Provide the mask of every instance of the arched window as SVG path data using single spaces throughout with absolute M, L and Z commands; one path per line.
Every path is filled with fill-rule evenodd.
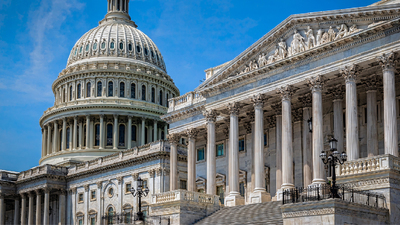
M 93 45 L 93 50 L 97 50 L 97 43 L 96 41 Z
M 95 127 L 95 146 L 100 146 L 100 124 L 96 124 Z
M 131 133 L 132 137 L 131 135 L 131 141 L 136 141 L 137 139 L 136 140 L 137 133 L 136 135 L 137 129 L 136 125 L 133 125 L 131 128 Z
M 115 43 L 113 42 L 111 42 L 110 47 L 110 49 L 114 49 L 115 47 Z
M 72 86 L 70 86 L 70 90 L 68 91 L 70 91 L 69 96 L 69 101 L 72 101 L 72 91 L 73 93 L 72 89 L 73 90 Z
M 136 46 L 136 49 L 139 54 L 141 51 L 141 47 L 140 46 Z
M 69 149 L 70 147 L 69 142 L 70 144 L 70 129 L 68 126 L 66 134 L 66 149 Z
M 124 49 L 124 45 L 123 42 L 120 42 L 119 46 L 120 50 L 123 50 Z
M 113 96 L 113 83 L 111 80 L 108 84 L 108 96 L 111 97 Z
M 87 84 L 87 91 L 86 95 L 87 97 L 91 97 L 91 91 L 90 93 L 91 88 L 91 84 L 89 81 Z
M 108 224 L 110 225 L 114 224 L 114 211 L 112 207 L 111 206 L 108 210 Z
M 135 99 L 136 95 L 136 86 L 133 82 L 131 85 L 131 98 Z
M 112 146 L 113 144 L 113 125 L 111 124 L 107 124 L 107 146 Z
M 162 105 L 163 105 L 163 94 L 162 90 L 160 90 L 159 95 L 159 104 Z
M 119 127 L 119 146 L 125 146 L 125 125 L 121 124 Z
M 77 86 L 77 90 L 78 94 L 77 92 L 77 98 L 80 99 L 81 97 L 81 84 L 78 84 Z
M 100 97 L 102 96 L 102 83 L 100 80 L 97 84 L 97 96 Z
M 60 133 L 60 137 L 59 135 L 60 139 L 60 140 L 59 144 L 60 143 L 62 143 L 63 139 L 62 141 L 63 137 L 62 139 L 63 136 L 62 131 L 63 133 L 62 128 L 59 133 Z M 60 144 L 59 147 L 59 151 L 63 150 L 62 149 L 62 145 Z
M 155 88 L 152 88 L 151 91 L 151 102 L 155 103 Z
M 142 100 L 146 101 L 146 86 L 144 85 L 142 85 Z
M 125 97 L 125 92 L 124 94 L 125 90 L 125 84 L 126 83 L 122 82 L 120 84 L 120 97 Z
M 132 44 L 130 42 L 128 45 L 128 50 L 131 51 L 132 51 Z
M 164 131 L 161 131 L 161 140 L 164 140 L 165 138 L 165 136 Z

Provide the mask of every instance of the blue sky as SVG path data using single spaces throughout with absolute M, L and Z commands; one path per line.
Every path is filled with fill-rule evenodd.
M 0 0 L 0 169 L 22 171 L 38 165 L 41 152 L 41 129 L 38 122 L 44 110 L 53 105 L 54 101 L 51 85 L 66 64 L 70 50 L 76 41 L 87 31 L 96 26 L 106 13 L 106 0 Z M 374 0 L 346 0 L 324 1 L 319 0 L 297 1 L 293 0 L 281 1 L 251 1 L 205 0 L 201 1 L 175 0 L 130 0 L 130 15 L 142 31 L 154 41 L 160 50 L 166 63 L 168 73 L 174 80 L 182 95 L 196 88 L 205 76 L 204 69 L 216 66 L 232 59 L 239 54 L 286 18 L 293 14 L 367 6 L 375 2 Z

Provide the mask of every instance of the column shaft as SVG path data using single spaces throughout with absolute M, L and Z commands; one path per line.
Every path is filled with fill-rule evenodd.
M 168 131 L 168 124 L 165 124 L 164 127 L 164 140 L 168 139 L 166 138 L 168 134 L 167 135 Z
M 114 115 L 114 124 L 113 139 L 113 149 L 118 149 L 118 145 L 119 141 L 118 136 L 118 115 Z
M 292 188 L 294 187 L 293 182 L 293 156 L 292 135 L 292 128 L 291 107 L 291 103 L 290 98 L 283 98 L 282 103 L 282 189 Z
M 46 150 L 45 149 L 45 142 L 46 144 L 45 135 L 45 129 L 42 129 L 42 157 L 46 156 L 47 154 Z
M 176 190 L 178 189 L 177 185 L 178 181 L 177 172 L 178 174 L 177 167 L 178 160 L 177 155 L 177 140 L 173 140 L 171 143 L 170 160 L 170 191 Z
M 83 124 L 82 119 L 80 119 L 79 126 L 79 135 L 78 133 L 79 137 L 79 140 L 78 149 L 83 149 Z
M 73 143 L 72 150 L 76 150 L 77 148 L 77 132 L 78 118 L 76 115 L 74 118 L 74 122 L 73 131 L 71 132 L 73 136 L 72 137 Z
M 195 192 L 197 191 L 196 180 L 196 138 L 195 140 L 196 131 L 192 130 L 191 130 L 187 132 L 188 136 L 188 186 L 188 191 L 192 191 Z
M 215 140 L 216 142 L 215 131 L 215 118 L 214 121 L 208 121 L 207 126 L 207 163 L 206 161 L 207 167 L 207 194 L 214 195 L 216 195 L 216 145 Z
M 277 191 L 281 188 L 282 184 L 282 115 L 276 115 L 276 129 L 275 133 L 276 137 L 276 189 Z
M 312 118 L 311 117 L 311 109 L 310 107 L 306 107 L 304 108 L 303 109 L 303 166 L 304 178 L 303 183 L 304 181 L 304 187 L 306 187 L 312 183 L 313 176 L 312 175 L 313 162 L 312 151 L 311 138 L 312 134 L 309 130 L 308 119 Z
M 29 194 L 29 201 L 28 205 L 29 203 L 28 214 L 28 225 L 34 225 L 34 203 L 33 205 L 34 201 L 34 194 L 30 193 Z
M 59 138 L 58 123 L 56 120 L 54 123 L 53 143 L 53 150 L 54 152 L 58 152 L 59 150 L 59 144 L 58 146 Z
M 156 123 L 158 123 L 155 119 L 154 121 L 154 141 L 157 141 L 158 139 L 158 124 Z
M 43 224 L 49 224 L 50 220 L 49 222 L 49 200 L 50 194 L 48 189 L 45 189 L 44 205 L 43 216 Z M 72 216 L 75 217 L 75 215 Z
M 255 105 L 255 124 L 254 131 L 255 129 L 254 140 L 254 162 L 255 182 L 255 187 L 254 191 L 265 191 L 265 180 L 264 157 L 264 133 L 263 106 L 260 102 L 258 105 Z
M 62 121 L 63 121 L 62 136 L 62 151 L 65 151 L 66 149 L 67 142 L 66 138 L 67 134 L 66 136 L 67 124 L 65 116 Z
M 47 131 L 48 129 L 47 133 L 48 137 L 47 135 L 47 152 L 48 154 L 52 154 L 51 139 L 51 128 L 50 123 L 47 127 Z
M 4 194 L 0 194 L 0 224 L 5 224 L 5 214 L 6 208 L 5 201 L 4 197 L 5 198 Z
M 36 225 L 40 225 L 41 223 L 41 211 L 42 213 L 41 206 L 41 195 L 39 191 L 35 192 L 37 193 L 36 198 Z
M 26 196 L 25 194 L 21 194 L 21 225 L 26 225 Z
M 312 89 L 312 126 L 313 154 L 313 184 L 318 184 L 325 183 L 324 174 L 324 168 L 323 163 L 320 157 L 320 153 L 324 150 L 323 135 L 323 125 L 322 92 L 322 88 L 315 85 Z
M 15 202 L 14 209 L 14 225 L 19 225 L 20 223 L 20 203 L 19 199 L 15 199 L 14 202 Z
M 341 99 L 335 99 L 333 102 L 334 125 L 334 138 L 338 140 L 338 144 L 337 149 L 339 153 L 342 153 L 344 150 L 344 130 L 343 123 L 344 125 L 343 118 L 343 100 Z
M 132 116 L 128 116 L 128 136 L 127 141 L 128 139 L 127 144 L 127 149 L 131 149 L 132 147 Z
M 398 155 L 398 145 L 397 124 L 396 101 L 395 78 L 395 71 L 394 67 L 390 67 L 383 70 L 383 84 L 384 106 L 384 140 L 385 154 L 389 154 L 393 155 L 397 157 Z
M 100 115 L 100 129 L 99 136 L 100 134 L 99 141 L 99 149 L 104 149 L 105 139 L 105 135 L 104 128 L 105 130 L 104 121 L 104 115 Z
M 90 147 L 90 117 L 88 114 L 86 117 L 86 149 L 89 149 Z M 103 123 L 100 123 L 100 127 L 102 124 Z M 101 140 L 101 137 L 100 138 Z
M 47 127 L 44 127 L 44 132 L 43 137 L 44 135 L 43 141 L 42 145 L 43 143 L 43 146 L 44 154 L 47 155 L 48 155 L 47 148 L 47 134 L 48 130 Z
M 66 208 L 65 210 L 66 202 L 66 196 L 65 192 L 62 192 L 59 196 L 59 220 L 58 225 L 64 225 L 66 223 L 65 216 Z
M 357 106 L 357 102 L 356 83 L 354 79 L 348 79 L 346 82 L 346 146 L 348 158 L 349 161 L 354 160 L 359 158 L 359 150 L 358 127 Z
M 145 141 L 145 118 L 142 118 L 141 133 L 141 145 L 145 145 L 146 144 Z
M 375 90 L 370 90 L 368 91 L 367 92 L 367 142 L 367 147 L 368 157 L 370 157 L 378 155 L 378 144 L 377 123 L 377 100 L 376 95 L 377 91 Z

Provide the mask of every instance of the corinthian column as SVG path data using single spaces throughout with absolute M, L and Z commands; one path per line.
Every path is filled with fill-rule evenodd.
M 104 119 L 104 114 L 100 114 L 100 123 L 99 140 L 99 149 L 104 149 L 105 139 L 105 134 L 104 130 L 105 132 Z
M 127 148 L 130 149 L 132 148 L 132 120 L 133 116 L 132 115 L 128 115 L 128 136 L 127 141 L 128 139 Z
M 367 94 L 367 114 L 365 115 L 367 118 L 367 149 L 368 157 L 370 157 L 378 155 L 378 145 L 377 122 L 377 86 L 379 81 L 379 77 L 377 75 L 373 75 L 361 81 L 366 86 Z
M 54 126 L 53 141 L 53 150 L 54 152 L 58 152 L 59 150 L 59 144 L 58 146 L 59 138 L 58 122 L 57 120 L 55 121 L 54 122 Z
M 47 131 L 48 129 L 47 133 L 48 137 L 47 135 L 47 152 L 48 154 L 52 154 L 51 139 L 51 124 L 49 123 L 47 127 Z
M 294 92 L 293 86 L 288 85 L 280 88 L 276 92 L 281 95 L 282 101 L 282 160 L 282 190 L 294 187 L 293 182 L 293 157 L 292 134 L 292 129 L 291 106 L 291 97 Z
M 42 214 L 41 207 L 41 194 L 40 190 L 36 190 L 36 225 L 40 225 L 41 223 L 41 212 Z
M 198 133 L 198 131 L 194 129 L 191 129 L 186 131 L 186 132 L 188 139 L 188 183 L 187 185 L 188 189 L 186 190 L 195 192 L 197 191 L 196 180 L 196 137 Z
M 71 132 L 73 136 L 72 137 L 73 143 L 72 150 L 76 150 L 77 148 L 77 128 L 78 116 L 74 116 L 74 120 L 73 131 Z
M 344 126 L 343 119 L 343 95 L 345 91 L 344 86 L 340 84 L 328 89 L 328 94 L 330 94 L 333 96 L 333 100 L 334 132 L 334 138 L 338 140 L 337 147 L 338 152 L 341 153 L 344 151 L 344 129 L 343 124 Z
M 62 132 L 62 151 L 65 151 L 66 149 L 67 142 L 66 138 L 67 128 L 66 129 L 67 125 L 67 122 L 65 117 L 62 118 L 63 123 Z
M 154 140 L 153 140 L 154 142 L 158 140 L 158 121 L 156 120 L 154 120 L 153 132 Z
M 391 154 L 398 157 L 398 147 L 397 124 L 396 99 L 395 80 L 395 68 L 397 61 L 393 52 L 381 55 L 378 59 L 382 67 L 383 75 L 384 111 L 384 140 L 385 154 Z
M 356 78 L 359 72 L 358 65 L 353 64 L 345 67 L 339 71 L 345 79 L 346 85 L 346 148 L 349 161 L 354 160 L 359 158 L 359 144 L 357 108 L 357 101 L 356 82 Z
M 6 212 L 5 205 L 6 207 L 5 202 L 5 198 L 4 194 L 0 193 L 0 224 L 5 224 L 5 210 Z
M 303 116 L 302 120 L 303 120 L 302 134 L 303 152 L 303 179 L 304 187 L 306 187 L 312 183 L 313 176 L 312 175 L 313 166 L 312 147 L 312 134 L 309 130 L 308 120 L 311 118 L 312 114 L 312 97 L 311 93 L 308 93 L 299 98 L 299 100 L 303 106 L 303 111 L 302 109 Z
M 119 143 L 118 136 L 118 115 L 114 114 L 113 117 L 114 115 L 114 123 L 113 138 L 113 149 L 118 149 L 118 141 Z
M 47 154 L 46 150 L 45 149 L 45 129 L 42 128 L 41 130 L 42 132 L 42 157 L 46 156 Z
M 178 163 L 178 158 L 177 145 L 179 138 L 176 134 L 172 134 L 167 136 L 170 143 L 170 191 L 173 191 L 178 189 L 177 185 L 178 183 L 178 176 L 177 178 L 178 173 L 177 169 Z
M 47 155 L 48 155 L 47 148 L 47 134 L 48 130 L 47 125 L 44 125 L 44 132 L 43 137 L 44 135 L 43 142 L 43 146 L 44 154 Z
M 50 193 L 50 189 L 46 188 L 44 190 L 45 195 L 44 199 L 44 203 L 43 220 L 43 224 L 49 224 L 50 220 L 49 219 L 49 206 L 50 208 L 49 201 Z
M 206 193 L 212 195 L 216 195 L 216 152 L 215 139 L 216 141 L 215 132 L 215 124 L 217 115 L 216 111 L 212 110 L 208 110 L 210 111 L 205 111 L 203 114 L 206 119 L 207 123 L 207 163 L 207 188 Z
M 83 119 L 81 119 L 83 118 L 79 119 L 79 141 L 78 139 L 79 144 L 78 145 L 78 149 L 83 149 Z
M 142 121 L 141 130 L 141 145 L 145 145 L 146 144 L 145 141 L 146 143 L 145 136 L 145 121 L 146 119 L 142 117 L 141 123 Z
M 19 224 L 20 216 L 20 202 L 18 198 L 17 197 L 14 201 L 15 205 L 14 203 L 14 218 L 13 216 L 14 221 L 14 225 L 19 225 L 20 223 Z M 0 221 L 1 223 L 1 219 Z
M 228 105 L 228 109 L 230 113 L 230 118 L 229 141 L 229 187 L 230 191 L 228 196 L 225 199 L 225 205 L 229 206 L 244 205 L 244 198 L 240 195 L 239 188 L 239 142 L 238 144 L 239 136 L 238 116 L 239 112 L 239 103 L 235 102 Z
M 33 206 L 34 200 L 34 194 L 31 192 L 28 193 L 29 199 L 28 207 L 29 205 L 28 212 L 28 225 L 34 225 L 34 204 Z
M 251 199 L 250 203 L 259 203 L 266 202 L 271 200 L 270 194 L 266 192 L 265 186 L 264 157 L 264 123 L 263 106 L 265 99 L 264 95 L 259 94 L 250 99 L 253 103 L 254 107 L 255 118 L 254 125 L 254 153 L 253 157 L 254 165 L 254 188 L 253 192 L 250 197 Z
M 64 225 L 66 221 L 65 215 L 66 209 L 65 210 L 66 202 L 66 191 L 64 190 L 62 190 L 59 196 L 59 217 L 58 215 L 59 220 L 58 225 Z
M 312 94 L 312 138 L 313 154 L 312 152 L 313 160 L 313 179 L 312 184 L 320 184 L 325 183 L 324 174 L 324 169 L 322 160 L 320 158 L 320 153 L 324 150 L 323 135 L 323 127 L 322 96 L 322 92 L 324 80 L 322 76 L 311 77 L 311 78 L 307 80 L 309 87 L 311 88 Z
M 276 114 L 276 118 L 275 120 L 276 124 L 275 128 L 276 144 L 276 197 L 279 198 L 279 193 L 278 193 L 282 185 L 282 103 L 280 102 L 272 106 Z
M 21 225 L 26 225 L 26 196 L 23 192 L 21 195 Z
M 86 149 L 89 149 L 90 147 L 90 115 L 86 115 Z M 100 126 L 102 126 L 102 123 L 100 123 Z M 103 129 L 100 129 L 100 133 L 102 130 Z M 100 137 L 101 139 L 101 136 Z

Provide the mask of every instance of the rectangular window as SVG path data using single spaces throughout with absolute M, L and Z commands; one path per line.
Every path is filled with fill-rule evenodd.
M 240 139 L 239 140 L 239 153 L 241 151 L 245 151 L 245 142 L 244 138 Z
M 180 180 L 180 189 L 182 189 L 186 190 L 187 186 L 187 181 L 185 180 Z
M 93 190 L 91 192 L 91 200 L 96 200 L 96 192 L 97 191 Z
M 204 148 L 199 148 L 201 149 L 197 149 L 197 161 L 201 161 L 204 160 L 205 157 L 204 152 L 205 151 Z
M 216 191 L 218 192 L 216 193 L 220 198 L 220 202 L 223 206 L 224 202 L 224 193 L 223 186 L 218 186 Z
M 267 133 L 264 133 L 264 146 L 267 146 L 268 142 L 267 137 Z
M 78 202 L 83 202 L 83 194 L 82 193 L 78 195 Z
M 142 188 L 144 189 L 148 187 L 147 180 L 143 180 L 143 184 L 142 185 L 143 187 Z
M 93 216 L 90 220 L 90 224 L 92 225 L 96 225 L 96 220 Z
M 216 145 L 216 154 L 217 158 L 219 156 L 223 156 L 224 154 L 224 144 L 220 144 Z
M 81 218 L 79 221 L 79 225 L 83 225 L 83 220 Z
M 130 193 L 131 191 L 131 183 L 127 183 L 125 187 L 125 191 L 126 193 Z
M 244 184 L 242 181 L 239 185 L 239 188 L 240 194 L 243 198 L 245 194 L 245 189 Z
M 125 213 L 125 223 L 130 224 L 132 222 L 131 219 L 131 214 L 132 213 L 129 212 Z

